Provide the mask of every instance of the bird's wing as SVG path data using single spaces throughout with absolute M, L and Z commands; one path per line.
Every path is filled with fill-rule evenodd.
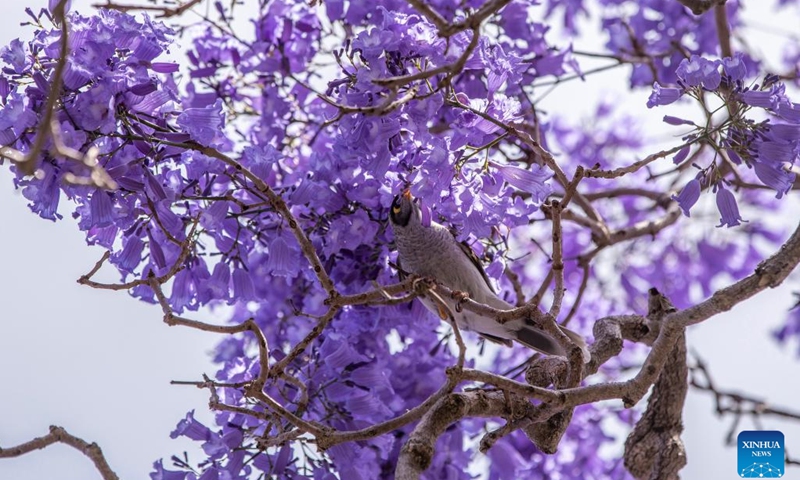
M 456 242 L 460 248 L 478 270 L 492 293 L 497 294 L 489 279 L 485 271 L 481 261 L 477 256 L 469 245 L 465 242 Z

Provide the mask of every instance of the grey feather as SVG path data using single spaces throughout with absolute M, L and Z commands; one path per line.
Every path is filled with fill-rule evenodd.
M 408 193 L 395 197 L 390 213 L 390 221 L 393 227 L 398 254 L 398 262 L 406 272 L 425 277 L 432 277 L 453 290 L 467 293 L 471 299 L 500 310 L 507 310 L 514 307 L 497 296 L 480 261 L 469 246 L 458 241 L 447 228 L 433 221 L 429 226 L 422 225 L 420 208 Z M 501 324 L 493 319 L 465 310 L 456 313 L 454 300 L 444 298 L 459 328 L 476 332 L 491 341 L 509 346 L 513 340 L 542 353 L 553 355 L 566 355 L 557 340 L 530 322 L 519 320 Z M 563 327 L 562 331 L 581 347 L 585 358 L 588 362 L 588 348 L 580 335 Z M 422 302 L 429 310 L 442 317 L 438 307 L 431 299 L 422 298 Z

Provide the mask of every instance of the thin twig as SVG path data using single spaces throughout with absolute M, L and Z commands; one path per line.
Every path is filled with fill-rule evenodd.
M 78 437 L 72 435 L 66 431 L 63 427 L 55 426 L 51 426 L 50 431 L 47 435 L 35 438 L 19 445 L 7 448 L 0 448 L 0 458 L 10 458 L 17 457 L 38 450 L 45 448 L 56 443 L 62 443 L 74 448 L 90 459 L 94 463 L 95 467 L 104 480 L 119 480 L 117 474 L 113 471 L 105 458 L 101 449 L 97 444 L 87 442 Z

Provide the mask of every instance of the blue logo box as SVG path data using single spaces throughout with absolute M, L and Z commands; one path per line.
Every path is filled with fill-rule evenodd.
M 738 473 L 741 478 L 782 478 L 785 470 L 784 437 L 783 433 L 779 431 L 741 431 L 737 437 L 738 459 Z

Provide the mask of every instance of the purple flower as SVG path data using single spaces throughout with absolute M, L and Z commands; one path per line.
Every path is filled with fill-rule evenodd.
M 233 272 L 233 296 L 238 300 L 247 302 L 245 301 L 255 300 L 255 291 L 252 279 L 246 270 L 242 268 L 236 268 Z
M 725 189 L 721 182 L 717 187 L 716 201 L 717 207 L 721 215 L 720 224 L 716 227 L 727 226 L 728 228 L 739 225 L 742 220 L 743 221 L 739 213 L 737 202 L 733 194 L 729 190 Z
M 76 117 L 76 121 L 81 128 L 88 131 L 97 130 L 106 134 L 113 132 L 116 128 L 116 120 L 115 116 L 116 108 L 116 98 L 113 90 L 113 86 L 110 82 L 106 81 L 97 83 L 76 98 L 72 112 Z
M 677 165 L 683 162 L 687 157 L 690 151 L 691 147 L 691 145 L 686 145 L 678 151 L 678 152 L 673 158 L 673 162 L 676 166 Z
M 152 62 L 149 67 L 154 71 L 158 73 L 167 74 L 174 73 L 179 71 L 179 66 L 177 63 L 163 62 Z
M 682 96 L 682 91 L 677 88 L 663 88 L 657 81 L 653 85 L 653 91 L 649 97 L 647 103 L 647 108 L 652 108 L 656 106 L 668 105 L 678 100 Z
M 151 480 L 185 480 L 189 472 L 184 471 L 168 470 L 164 468 L 162 460 L 159 460 L 153 463 L 153 471 L 150 475 Z
M 534 203 L 541 203 L 552 192 L 552 188 L 547 182 L 553 175 L 553 173 L 537 164 L 532 164 L 529 169 L 524 169 L 514 166 L 491 163 L 497 170 L 503 180 L 518 189 L 533 194 Z
M 206 441 L 213 435 L 209 428 L 198 421 L 194 418 L 194 409 L 193 411 L 188 412 L 185 418 L 179 422 L 174 430 L 170 433 L 170 437 L 174 439 L 180 436 L 184 436 L 193 440 L 199 440 Z
M 432 213 L 430 207 L 424 203 L 420 203 L 421 221 L 422 225 L 426 227 L 430 226 L 432 221 Z
M 684 119 L 677 117 L 665 115 L 662 120 L 666 123 L 672 125 L 694 125 L 694 121 Z
M 778 114 L 782 117 L 787 121 L 796 124 L 800 124 L 800 103 L 785 102 L 780 104 L 778 108 Z
M 795 181 L 796 175 L 782 168 L 782 164 L 772 164 L 765 162 L 757 162 L 754 166 L 754 170 L 756 175 L 763 184 L 776 190 L 776 198 L 780 199 L 786 193 L 791 189 Z
M 123 249 L 115 258 L 117 267 L 124 272 L 133 273 L 133 270 L 141 263 L 144 246 L 144 243 L 138 236 L 132 235 L 123 239 Z
M 60 195 L 59 184 L 60 179 L 59 174 L 55 167 L 48 163 L 44 163 L 41 168 L 41 175 L 20 181 L 23 196 L 31 202 L 28 205 L 32 210 L 43 218 L 55 221 L 63 217 L 57 212 L 58 208 Z
M 113 212 L 113 204 L 109 194 L 102 190 L 98 189 L 92 194 L 90 201 L 91 215 L 92 222 L 94 226 L 101 227 L 107 226 L 112 224 L 114 219 Z
M 218 99 L 213 105 L 203 108 L 187 108 L 177 117 L 177 124 L 183 128 L 185 132 L 189 134 L 193 140 L 203 145 L 212 145 L 223 127 L 224 119 L 222 112 L 222 100 Z
M 204 210 L 200 217 L 200 224 L 205 228 L 209 230 L 213 230 L 218 228 L 226 217 L 230 205 L 229 202 L 222 200 L 216 200 L 209 207 Z
M 20 74 L 28 70 L 31 65 L 31 61 L 23 43 L 18 39 L 13 39 L 11 43 L 0 50 L 0 58 L 12 67 L 14 73 Z
M 741 158 L 737 152 L 729 148 L 725 150 L 729 157 L 732 162 L 737 165 L 741 165 L 743 163 Z
M 726 57 L 721 60 L 724 72 L 732 81 L 743 80 L 747 74 L 747 70 L 744 59 L 744 54 L 740 52 L 735 52 L 733 57 Z
M 212 274 L 208 281 L 204 283 L 204 287 L 208 290 L 211 297 L 217 299 L 228 300 L 230 296 L 230 267 L 224 262 L 218 262 L 215 266 Z
M 778 124 L 771 124 L 769 130 L 769 134 L 771 137 L 781 141 L 800 143 L 800 125 Z
M 796 147 L 792 143 L 775 141 L 764 141 L 759 143 L 758 148 L 758 158 L 772 163 L 791 162 L 797 157 Z
M 717 90 L 721 81 L 721 76 L 718 69 L 720 61 L 711 61 L 693 54 L 689 60 L 685 59 L 682 61 L 676 70 L 676 74 L 681 81 L 686 85 L 690 87 L 701 86 L 709 90 Z
M 796 305 L 791 311 L 785 321 L 785 324 L 777 330 L 773 332 L 773 336 L 780 342 L 783 343 L 793 336 L 800 336 L 800 309 Z
M 267 264 L 267 268 L 273 275 L 293 277 L 297 274 L 299 268 L 300 260 L 298 252 L 291 248 L 282 235 L 278 235 L 270 244 L 269 249 L 269 258 Z
M 693 207 L 700 197 L 701 185 L 699 180 L 696 177 L 688 182 L 677 196 L 673 195 L 671 198 L 678 203 L 685 216 L 690 217 L 690 209 Z
M 173 278 L 171 294 L 169 298 L 169 302 L 173 309 L 179 312 L 192 304 L 193 300 L 192 294 L 194 290 L 193 279 L 191 273 L 188 268 L 185 268 L 178 272 Z
M 162 274 L 164 269 L 167 267 L 167 262 L 163 247 L 160 242 L 161 238 L 155 239 L 152 231 L 148 229 L 148 247 L 150 251 L 151 263 L 154 264 L 154 269 L 157 274 Z
M 56 9 L 60 6 L 62 7 L 62 13 L 67 13 L 70 9 L 72 0 L 49 0 L 48 7 L 51 13 L 56 13 Z
M 12 93 L 0 112 L 0 141 L 4 145 L 10 145 L 28 128 L 34 125 L 37 120 L 37 115 L 32 109 L 28 100 L 24 97 L 16 93 Z
M 748 105 L 762 108 L 775 110 L 785 97 L 784 90 L 785 86 L 781 85 L 772 87 L 768 90 L 763 91 L 755 90 L 748 90 L 738 94 L 741 101 Z

